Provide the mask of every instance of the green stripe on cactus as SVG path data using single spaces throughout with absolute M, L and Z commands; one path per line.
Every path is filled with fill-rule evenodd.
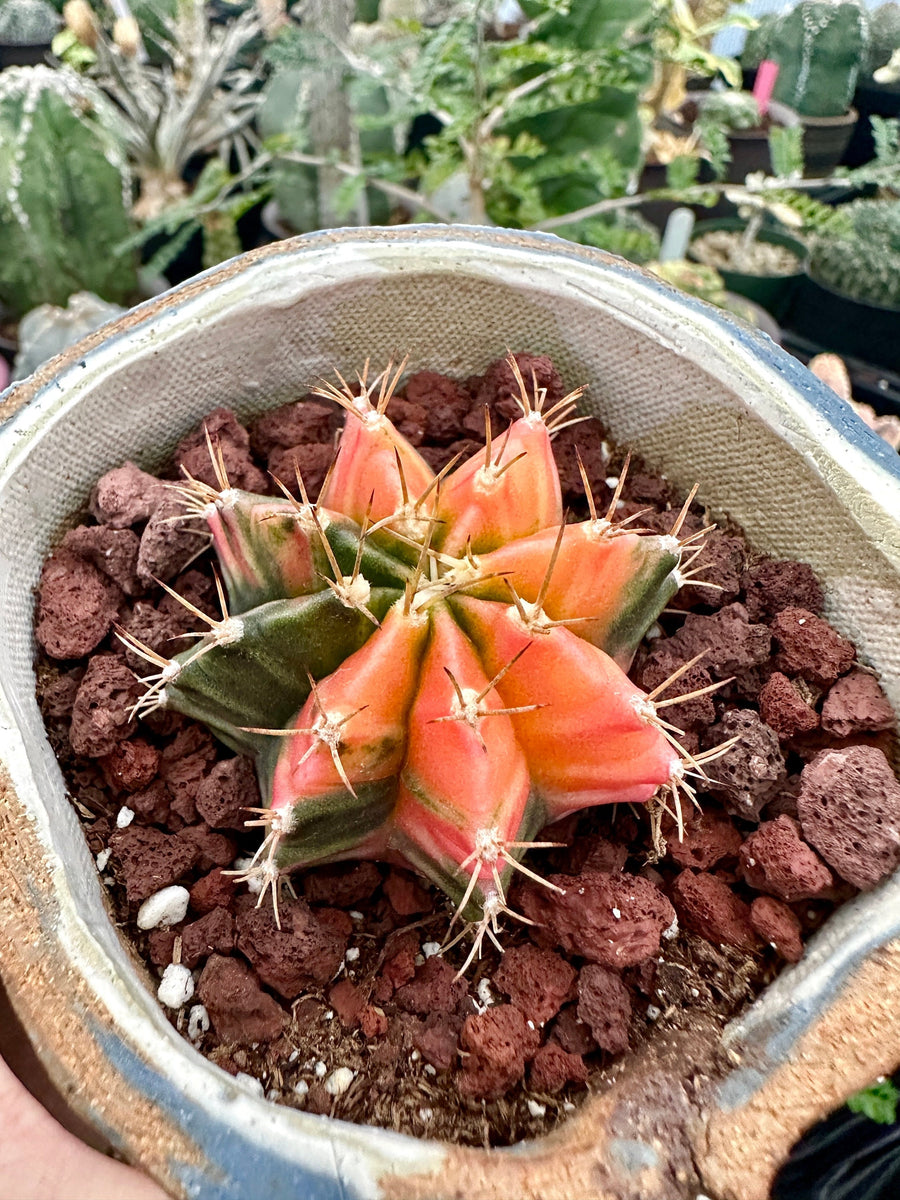
M 238 751 L 256 753 L 261 737 L 242 732 L 242 726 L 282 730 L 304 703 L 310 691 L 309 674 L 319 680 L 334 671 L 374 633 L 376 626 L 360 611 L 346 607 L 329 590 L 298 598 L 273 601 L 257 608 L 239 618 L 242 628 L 240 639 L 229 644 L 215 645 L 211 634 L 175 660 L 182 666 L 176 682 L 165 686 L 165 706 L 210 724 L 222 740 Z M 396 590 L 374 588 L 368 606 L 380 621 L 400 594 Z
M 679 562 L 678 556 L 663 550 L 654 553 L 635 554 L 635 571 L 628 590 L 623 596 L 623 607 L 616 612 L 600 639 L 590 639 L 627 670 L 641 640 L 679 588 L 676 572 Z M 649 543 L 658 539 L 640 539 Z
M 356 796 L 342 788 L 298 803 L 293 807 L 291 829 L 279 842 L 275 861 L 279 867 L 286 869 L 297 866 L 308 866 L 360 855 L 360 849 L 372 835 L 377 835 L 386 828 L 396 799 L 397 776 L 387 779 L 356 785 Z
M 402 588 L 411 574 L 408 565 L 367 537 L 364 543 L 360 566 L 360 572 L 373 587 Z M 325 532 L 342 572 L 348 574 L 352 573 L 356 560 L 360 527 L 347 519 L 340 521 L 332 521 Z M 413 562 L 418 556 L 418 551 L 410 551 Z

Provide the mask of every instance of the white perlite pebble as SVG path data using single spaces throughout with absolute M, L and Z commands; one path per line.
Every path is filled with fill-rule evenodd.
M 109 861 L 111 854 L 110 848 L 106 848 L 96 855 L 96 865 L 99 872 L 104 871 Z
M 210 1021 L 208 1013 L 205 1007 L 201 1004 L 196 1004 L 190 1010 L 188 1024 L 188 1038 L 193 1042 L 199 1041 L 203 1034 L 209 1030 L 210 1026 Z
M 309 1093 L 309 1085 L 307 1081 L 301 1080 L 294 1086 L 293 1091 L 298 1098 L 303 1098 Z
M 245 1091 L 261 1098 L 265 1098 L 265 1090 L 261 1081 L 256 1077 L 245 1072 L 238 1072 L 234 1077 L 234 1081 Z
M 347 962 L 354 962 L 358 960 L 360 956 L 360 949 L 357 947 L 349 947 L 344 955 Z
M 340 1067 L 335 1070 L 325 1081 L 323 1086 L 330 1095 L 337 1096 L 343 1095 L 349 1088 L 353 1080 L 355 1073 L 352 1069 L 345 1067 Z
M 194 992 L 194 983 L 190 970 L 182 964 L 169 964 L 165 969 L 157 994 L 159 1002 L 165 1006 L 174 1009 L 180 1008 L 190 1000 Z
M 677 936 L 679 931 L 677 915 L 668 928 L 662 932 L 662 937 L 667 940 L 671 940 Z
M 546 1106 L 532 1099 L 527 1099 L 527 1105 L 530 1115 L 535 1118 L 545 1117 L 546 1113 Z
M 117 828 L 122 829 L 130 825 L 134 819 L 135 812 L 126 806 L 123 806 L 119 811 L 116 818 L 116 824 Z
M 479 982 L 476 988 L 476 992 L 480 1003 L 485 1007 L 492 1006 L 495 1002 L 495 998 L 491 989 L 490 982 L 485 976 Z
M 188 890 L 181 886 L 174 885 L 162 889 L 145 900 L 138 910 L 136 921 L 139 929 L 148 930 L 163 926 L 173 925 L 183 920 L 186 915 L 190 899 Z
M 434 956 L 440 953 L 441 949 L 440 943 L 432 941 L 426 942 L 422 945 L 422 953 L 426 959 Z
M 327 1067 L 324 1061 L 320 1061 L 316 1062 L 314 1070 L 317 1078 L 324 1078 L 327 1072 Z

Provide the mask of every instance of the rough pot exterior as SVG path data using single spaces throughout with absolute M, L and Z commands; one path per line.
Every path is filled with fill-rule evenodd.
M 411 366 L 468 375 L 513 346 L 551 354 L 567 382 L 588 382 L 591 402 L 619 441 L 632 444 L 685 490 L 697 479 L 714 514 L 736 519 L 759 550 L 809 560 L 827 584 L 829 615 L 879 673 L 895 705 L 900 705 L 900 469 L 896 457 L 814 378 L 765 338 L 619 260 L 553 238 L 494 230 L 408 227 L 314 234 L 242 256 L 141 307 L 87 338 L 5 396 L 0 415 L 11 418 L 0 437 L 0 766 L 0 968 L 11 997 L 58 1086 L 123 1152 L 177 1196 L 405 1200 L 455 1197 L 538 1200 L 692 1200 L 699 1192 L 724 1200 L 764 1200 L 774 1173 L 803 1128 L 900 1058 L 900 877 L 850 904 L 831 921 L 798 967 L 790 969 L 720 1040 L 652 1042 L 609 1093 L 589 1100 L 563 1129 L 539 1142 L 491 1152 L 442 1146 L 266 1104 L 194 1052 L 166 1021 L 143 975 L 109 921 L 94 867 L 43 730 L 34 695 L 32 598 L 43 558 L 98 475 L 129 456 L 151 471 L 161 465 L 183 433 L 219 403 L 245 416 L 293 398 L 321 374 L 411 350 Z

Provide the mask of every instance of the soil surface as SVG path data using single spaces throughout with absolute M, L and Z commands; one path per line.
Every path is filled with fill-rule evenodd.
M 531 853 L 529 866 L 565 889 L 560 895 L 525 880 L 513 886 L 510 903 L 535 924 L 506 923 L 503 956 L 491 946 L 462 980 L 455 973 L 468 952 L 464 941 L 441 954 L 452 914 L 445 896 L 406 871 L 366 861 L 297 872 L 277 929 L 271 909 L 227 872 L 245 865 L 260 836 L 244 828 L 245 809 L 260 804 L 253 766 L 225 749 L 201 726 L 171 712 L 129 717 L 148 668 L 115 635 L 116 622 L 166 656 L 188 645 L 180 637 L 202 626 L 155 581 L 162 580 L 205 613 L 218 617 L 210 556 L 194 528 L 170 521 L 180 502 L 160 481 L 128 463 L 106 475 L 44 569 L 37 612 L 39 699 L 116 921 L 143 958 L 172 1023 L 203 1053 L 260 1095 L 311 1111 L 474 1145 L 505 1145 L 552 1130 L 588 1093 L 608 1087 L 626 1055 L 655 1033 L 725 1025 L 788 963 L 801 958 L 805 941 L 840 901 L 875 884 L 899 863 L 900 846 L 884 832 L 900 823 L 900 789 L 885 756 L 895 718 L 875 677 L 856 661 L 855 648 L 822 618 L 823 591 L 809 566 L 755 555 L 735 529 L 715 530 L 704 538 L 700 575 L 681 590 L 638 651 L 631 677 L 648 692 L 703 650 L 677 685 L 682 694 L 720 685 L 666 710 L 692 754 L 736 738 L 700 790 L 700 811 L 687 813 L 682 839 L 668 814 L 655 841 L 647 808 L 598 808 L 559 823 L 538 836 L 565 846 Z M 295 460 L 314 495 L 331 459 L 340 413 L 324 401 L 304 399 L 264 415 L 247 430 L 225 409 L 206 418 L 235 486 L 273 492 L 267 472 L 293 479 Z M 511 369 L 500 361 L 481 376 L 457 382 L 425 371 L 412 376 L 388 412 L 435 468 L 483 443 L 486 404 L 497 436 L 516 413 Z M 563 431 L 553 443 L 572 520 L 587 515 L 574 446 L 579 447 L 599 510 L 608 505 L 623 456 L 594 418 Z M 643 510 L 642 526 L 668 533 L 682 502 L 663 477 L 633 463 L 618 507 L 621 519 Z M 180 466 L 215 486 L 201 429 L 180 444 L 169 477 L 177 480 Z M 520 367 L 556 400 L 566 390 L 548 359 L 519 354 Z M 687 533 L 709 522 L 696 504 L 687 516 Z

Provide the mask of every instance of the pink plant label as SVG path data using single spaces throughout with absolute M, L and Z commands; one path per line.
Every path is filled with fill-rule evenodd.
M 761 62 L 758 69 L 753 89 L 753 94 L 757 102 L 759 112 L 761 117 L 767 113 L 779 71 L 779 64 L 767 59 Z

